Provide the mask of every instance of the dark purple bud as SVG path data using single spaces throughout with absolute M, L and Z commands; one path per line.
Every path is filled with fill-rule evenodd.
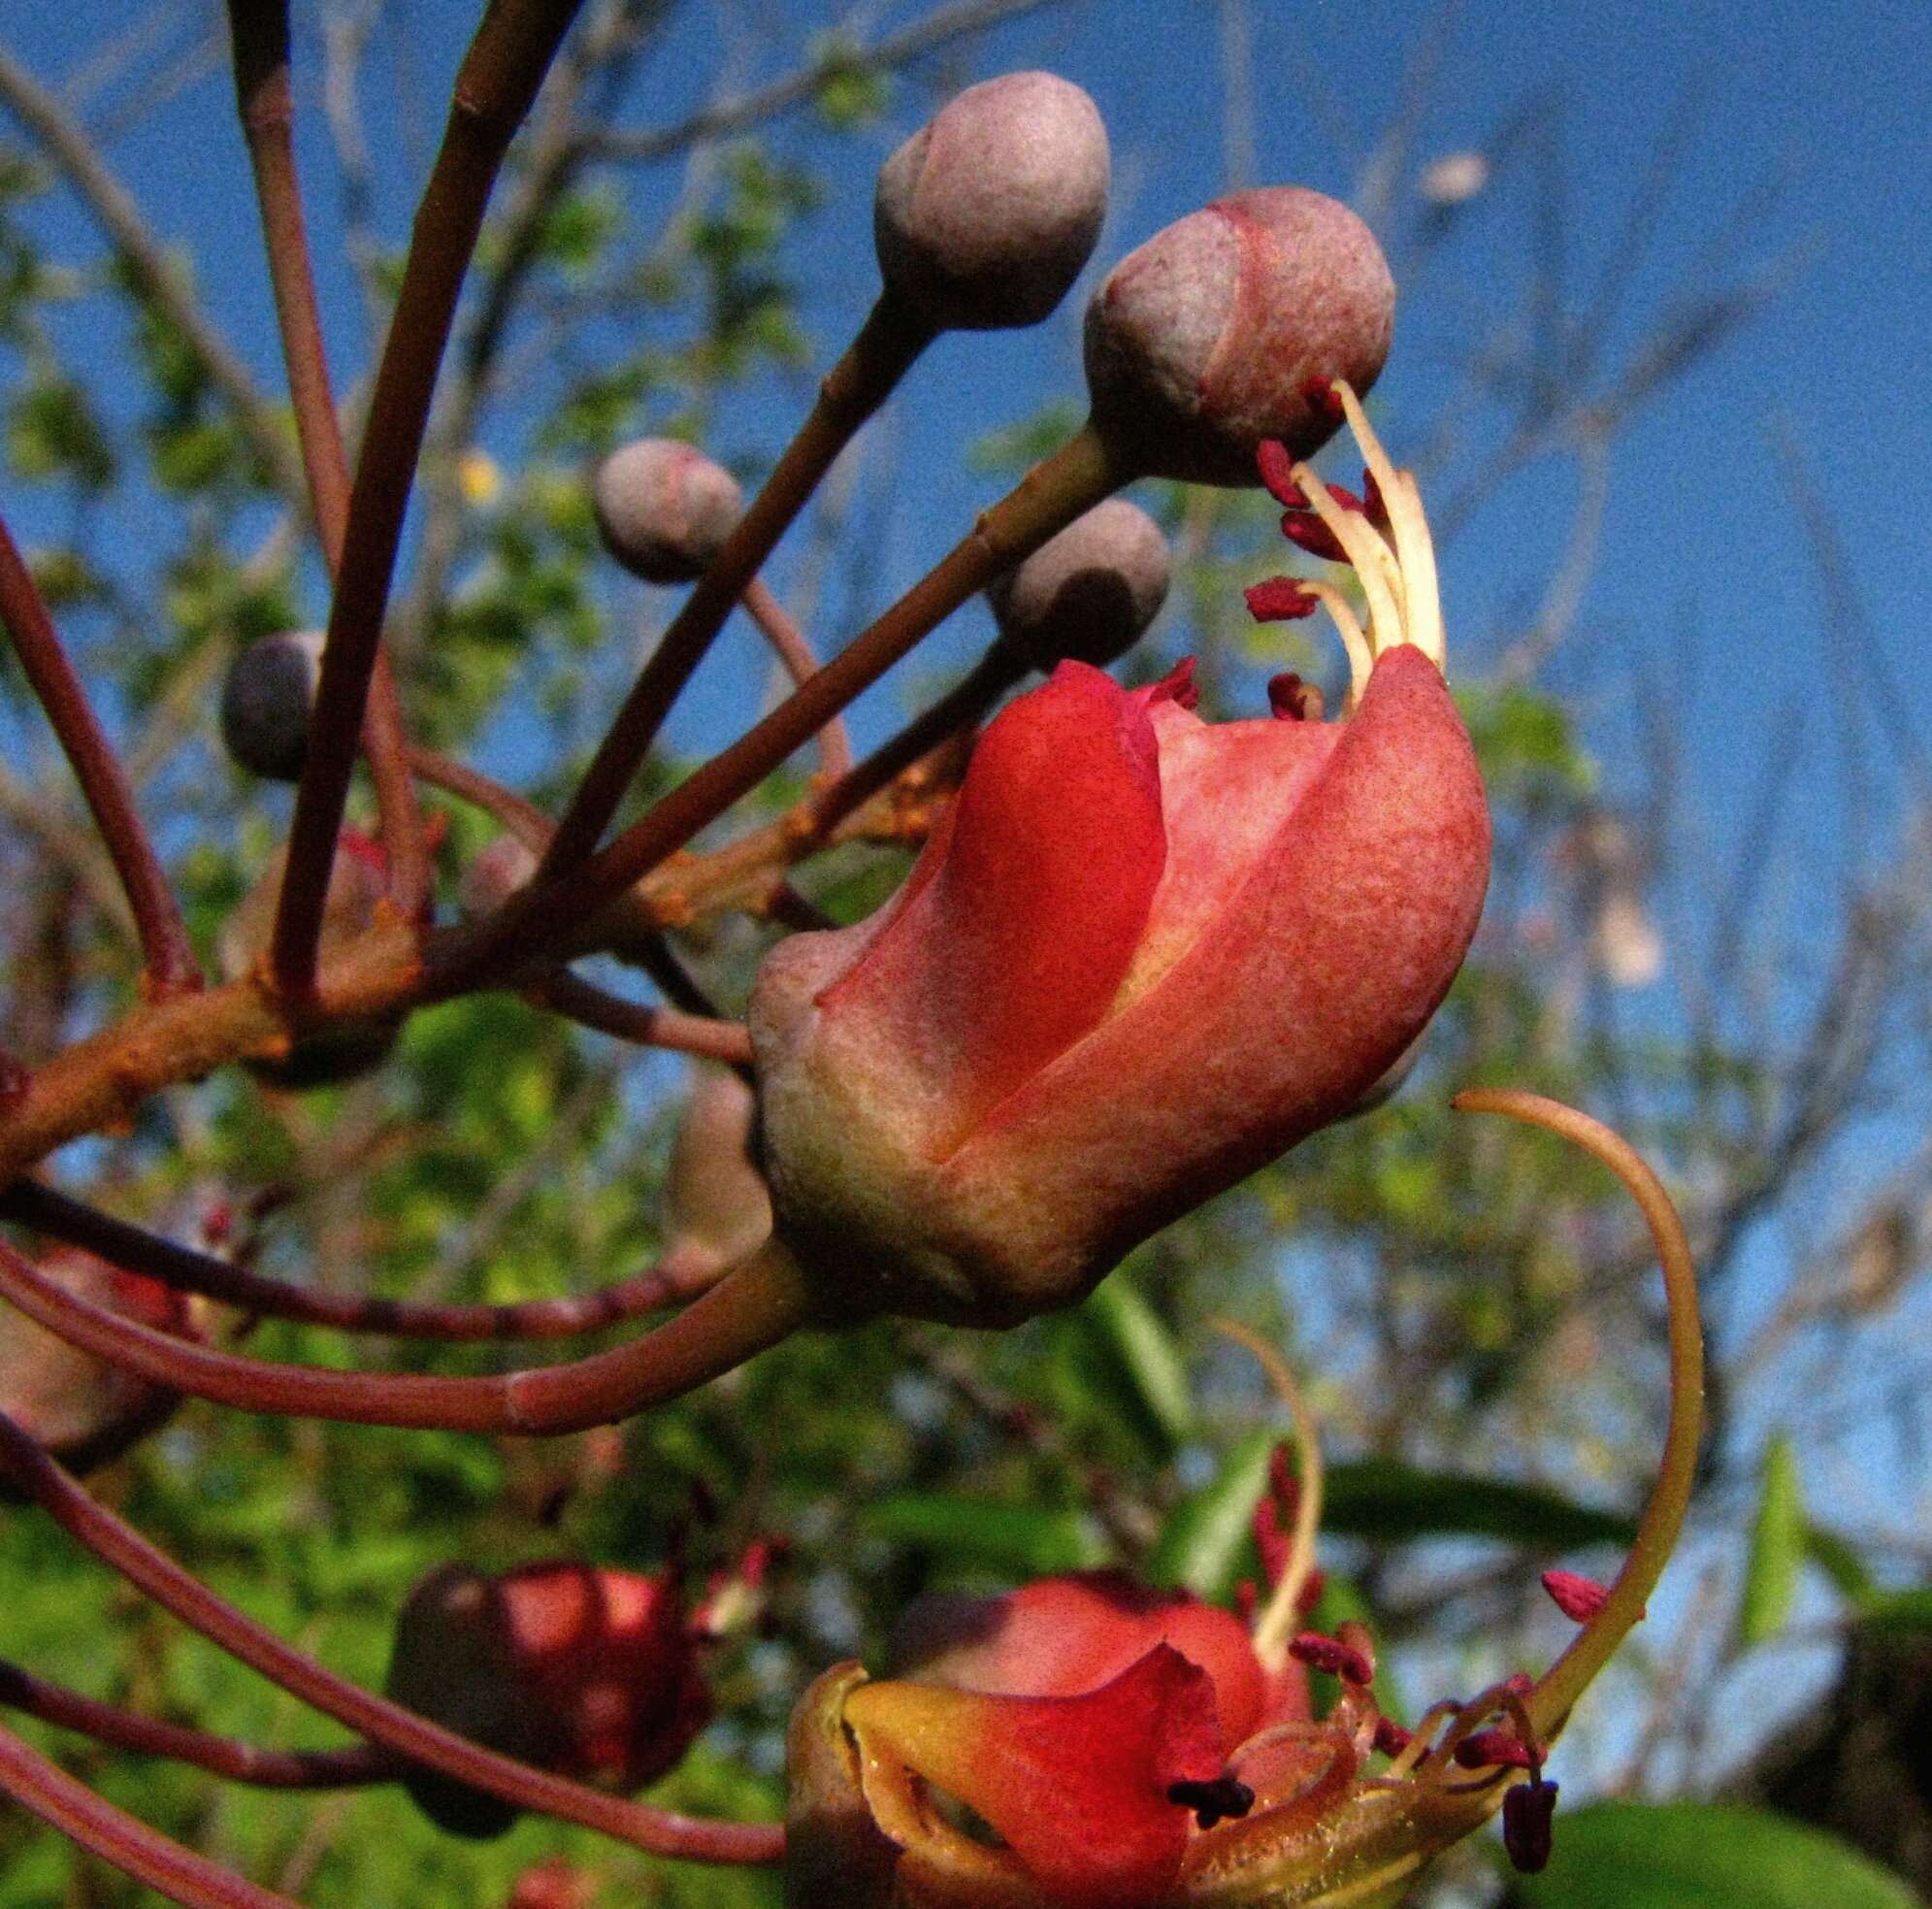
M 303 768 L 310 720 L 317 685 L 323 638 L 319 631 L 272 634 L 246 646 L 232 661 L 222 690 L 219 717 L 222 738 L 229 754 L 242 767 L 258 775 L 283 781 L 298 781 Z
M 991 329 L 1033 324 L 1053 312 L 1092 253 L 1106 209 L 1110 165 L 1106 133 L 1097 109 L 1085 90 L 1050 73 L 1025 72 L 1000 76 L 962 91 L 885 162 L 878 177 L 873 229 L 881 274 L 888 288 L 940 329 Z
M 1064 530 L 991 587 L 987 595 L 1002 636 L 1044 675 L 1067 657 L 1103 668 L 1126 653 L 1158 614 L 1169 588 L 1169 554 L 1165 537 L 1153 519 L 1136 506 L 1118 498 L 1102 502 Z
M 1559 1786 L 1540 1780 L 1513 1787 L 1505 1795 L 1502 1814 L 1505 1848 L 1513 1866 L 1521 1873 L 1538 1873 L 1546 1867 L 1553 1848 L 1553 1819 Z

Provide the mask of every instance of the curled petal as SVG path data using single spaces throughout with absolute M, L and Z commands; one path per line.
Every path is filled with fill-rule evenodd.
M 886 1757 L 977 1812 L 1002 1836 L 1045 1895 L 1064 1909 L 1125 1909 L 1158 1898 L 1177 1875 L 1189 1839 L 1189 1810 L 1169 1798 L 1170 1788 L 1212 1783 L 1223 1775 L 1222 1734 L 1211 1682 L 1203 1671 L 1167 1646 L 1160 1644 L 1103 1688 L 1070 1698 L 1004 1696 L 904 1682 L 871 1683 L 850 1693 L 844 1717 L 866 1755 Z

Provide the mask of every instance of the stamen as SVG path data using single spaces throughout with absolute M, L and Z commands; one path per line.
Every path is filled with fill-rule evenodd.
M 1145 692 L 1149 706 L 1169 699 L 1184 710 L 1195 710 L 1199 701 L 1199 689 L 1195 680 L 1195 661 L 1192 655 L 1177 663 L 1169 673 Z
M 1323 1497 L 1323 1472 L 1317 1425 L 1287 1365 L 1273 1347 L 1240 1323 L 1221 1317 L 1210 1322 L 1215 1330 L 1243 1346 L 1259 1362 L 1293 1419 L 1300 1468 L 1293 1532 L 1288 1562 L 1254 1632 L 1254 1649 L 1265 1671 L 1278 1672 L 1288 1660 L 1288 1637 L 1298 1617 L 1300 1597 L 1312 1569 Z
M 1253 1807 L 1256 1799 L 1255 1791 L 1229 1774 L 1225 1774 L 1209 1781 L 1184 1780 L 1170 1785 L 1166 1793 L 1169 1802 L 1194 1810 L 1197 1827 L 1203 1830 L 1211 1830 L 1222 1821 L 1245 1818 Z
M 1497 1766 L 1529 1769 L 1535 1754 L 1510 1730 L 1494 1727 L 1473 1732 L 1458 1744 L 1454 1753 L 1455 1761 L 1463 1768 Z
M 1288 576 L 1277 576 L 1246 588 L 1244 596 L 1251 617 L 1258 623 L 1298 620 L 1313 613 L 1320 604 L 1320 599 L 1297 579 Z
M 1373 1738 L 1373 1749 L 1392 1760 L 1401 1757 L 1415 1740 L 1415 1734 L 1386 1716 L 1378 1716 Z
M 1402 608 L 1403 586 L 1399 567 L 1388 543 L 1359 511 L 1347 510 L 1336 502 L 1323 479 L 1306 464 L 1294 466 L 1295 477 L 1308 495 L 1310 507 L 1338 541 L 1360 580 L 1369 605 L 1371 630 L 1377 654 L 1406 640 L 1406 624 Z
M 1373 1683 L 1374 1664 L 1365 1652 L 1320 1632 L 1308 1631 L 1297 1634 L 1289 1645 L 1289 1655 L 1312 1668 L 1339 1677 L 1345 1682 L 1363 1688 Z
M 1315 598 L 1328 612 L 1342 641 L 1350 669 L 1351 684 L 1344 709 L 1351 711 L 1364 695 L 1376 653 L 1345 596 L 1330 585 L 1314 579 L 1296 579 L 1302 589 Z
M 1607 1588 L 1598 1582 L 1581 1574 L 1554 1568 L 1542 1574 L 1541 1581 L 1543 1588 L 1564 1616 L 1580 1624 L 1587 1624 L 1600 1613 L 1608 1596 Z
M 1270 679 L 1267 688 L 1271 711 L 1277 719 L 1300 721 L 1321 721 L 1325 713 L 1325 698 L 1319 686 L 1305 681 L 1294 672 L 1279 674 Z
M 1505 1848 L 1513 1866 L 1521 1873 L 1538 1873 L 1546 1866 L 1553 1849 L 1553 1818 L 1559 1786 L 1540 1779 L 1511 1788 L 1503 1800 L 1503 1833 Z
M 1395 561 L 1403 602 L 1403 628 L 1406 640 L 1422 649 L 1441 670 L 1445 667 L 1446 651 L 1433 547 L 1414 476 L 1395 467 L 1376 436 L 1354 390 L 1339 379 L 1333 386 L 1380 492 L 1394 542 Z
M 1304 508 L 1306 500 L 1292 475 L 1293 461 L 1284 444 L 1278 441 L 1264 441 L 1258 446 L 1257 459 L 1259 473 L 1265 487 L 1278 502 L 1290 508 Z

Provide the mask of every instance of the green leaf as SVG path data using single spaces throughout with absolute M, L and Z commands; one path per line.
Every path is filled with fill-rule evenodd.
M 1178 1506 L 1168 1519 L 1147 1562 L 1148 1574 L 1158 1586 L 1182 1586 L 1212 1602 L 1226 1602 L 1250 1557 L 1252 1518 L 1267 1485 L 1269 1458 L 1278 1434 L 1263 1430 L 1250 1434 L 1224 1460 L 1219 1473 L 1207 1487 Z
M 1095 1521 L 1084 1512 L 1001 1504 L 955 1494 L 907 1492 L 890 1496 L 861 1511 L 860 1524 L 872 1536 L 1004 1574 L 1031 1577 L 1099 1566 L 1112 1561 L 1111 1546 Z
M 1117 1272 L 1096 1289 L 1085 1308 L 1127 1373 L 1144 1409 L 1172 1444 L 1183 1442 L 1193 1431 L 1194 1413 L 1186 1365 L 1171 1332 L 1125 1272 Z
M 1872 1595 L 1874 1589 L 1869 1571 L 1855 1548 L 1845 1537 L 1814 1525 L 1807 1527 L 1805 1545 L 1807 1559 L 1820 1569 L 1842 1596 L 1856 1602 Z
M 1516 1898 L 1532 1909 L 1916 1909 L 1907 1885 L 1843 1842 L 1771 1812 L 1701 1803 L 1642 1804 L 1605 1802 L 1556 1817 L 1553 1858 L 1543 1873 L 1515 1878 Z
M 1858 1601 L 1856 1608 L 1859 1622 L 1867 1628 L 1890 1633 L 1916 1633 L 1932 1632 L 1932 1587 L 1907 1590 L 1871 1592 Z
M 1634 1519 L 1581 1504 L 1546 1488 L 1477 1475 L 1425 1470 L 1392 1460 L 1373 1459 L 1333 1465 L 1326 1473 L 1323 1529 L 1326 1532 L 1393 1542 L 1440 1534 L 1481 1535 L 1562 1551 L 1605 1543 L 1626 1547 L 1634 1535 Z
M 1752 1534 L 1739 1620 L 1740 1638 L 1747 1645 L 1760 1644 L 1775 1636 L 1787 1623 L 1795 1598 L 1807 1542 L 1807 1529 L 1795 1454 L 1788 1438 L 1781 1433 L 1770 1442 L 1764 1456 L 1759 1504 Z

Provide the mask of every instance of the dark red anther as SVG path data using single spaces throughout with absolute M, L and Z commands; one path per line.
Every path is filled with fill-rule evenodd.
M 1457 1745 L 1453 1757 L 1457 1763 L 1465 1768 L 1495 1766 L 1528 1769 L 1538 1761 L 1533 1752 L 1506 1728 L 1490 1728 L 1476 1731 Z
M 1300 1500 L 1300 1485 L 1286 1441 L 1278 1441 L 1269 1453 L 1268 1471 L 1270 1493 L 1279 1507 L 1284 1523 L 1292 1523 Z
M 1255 1579 L 1245 1578 L 1235 1584 L 1233 1595 L 1233 1606 L 1235 1613 L 1244 1626 L 1252 1626 L 1259 1606 L 1259 1589 Z
M 1373 1740 L 1373 1749 L 1392 1759 L 1401 1755 L 1413 1742 L 1415 1734 L 1387 1716 L 1377 1718 Z
M 1258 446 L 1257 461 L 1261 481 L 1276 501 L 1290 508 L 1305 508 L 1307 499 L 1293 474 L 1293 460 L 1283 444 L 1278 441 L 1264 441 Z
M 1558 1788 L 1555 1783 L 1539 1780 L 1512 1788 L 1505 1795 L 1502 1814 L 1505 1848 L 1513 1866 L 1521 1873 L 1538 1873 L 1547 1865 L 1553 1848 L 1553 1822 Z
M 1317 598 L 1297 579 L 1284 575 L 1268 578 L 1246 589 L 1244 595 L 1251 616 L 1258 622 L 1295 620 L 1308 616 L 1319 607 Z
M 1195 680 L 1195 660 L 1191 656 L 1183 659 L 1146 693 L 1149 706 L 1169 699 L 1184 710 L 1193 710 L 1199 702 L 1199 690 Z
M 1268 681 L 1267 691 L 1272 714 L 1279 720 L 1305 721 L 1321 721 L 1325 712 L 1325 698 L 1319 686 L 1305 681 L 1294 672 L 1279 674 Z
M 1297 1612 L 1304 1617 L 1312 1612 L 1321 1601 L 1326 1586 L 1326 1573 L 1318 1567 L 1313 1567 L 1308 1572 L 1296 1600 Z
M 233 1208 L 227 1201 L 216 1201 L 210 1204 L 203 1216 L 200 1229 L 203 1241 L 210 1247 L 221 1246 L 232 1236 L 235 1221 Z
M 1504 1680 L 1500 1688 L 1505 1692 L 1519 1697 L 1526 1697 L 1534 1688 L 1534 1678 L 1524 1671 L 1512 1674 Z
M 1387 531 L 1390 527 L 1391 521 L 1386 502 L 1377 479 L 1371 470 L 1363 468 L 1363 510 L 1369 521 L 1378 528 Z
M 1321 1632 L 1307 1631 L 1298 1634 L 1290 1645 L 1290 1655 L 1310 1667 L 1338 1677 L 1348 1683 L 1363 1687 L 1373 1683 L 1373 1663 L 1363 1652 Z
M 1197 1825 L 1202 1830 L 1212 1829 L 1223 1820 L 1244 1818 L 1254 1806 L 1255 1794 L 1251 1788 L 1228 1774 L 1208 1781 L 1184 1780 L 1170 1785 L 1166 1793 L 1168 1801 L 1195 1811 Z
M 1311 510 L 1291 510 L 1284 513 L 1280 525 L 1283 536 L 1309 554 L 1327 561 L 1345 563 L 1349 561 L 1346 550 L 1329 527 Z
M 1303 386 L 1303 397 L 1310 408 L 1337 425 L 1343 421 L 1345 413 L 1341 399 L 1331 379 L 1325 378 L 1313 378 Z
M 1290 1537 L 1284 1528 L 1277 1503 L 1272 1498 L 1263 1498 L 1256 1506 L 1252 1521 L 1252 1533 L 1261 1563 L 1263 1578 L 1270 1588 L 1279 1583 L 1288 1563 L 1292 1549 Z
M 1564 1616 L 1579 1624 L 1588 1624 L 1600 1613 L 1608 1597 L 1607 1588 L 1591 1578 L 1566 1570 L 1553 1569 L 1542 1574 L 1541 1585 Z

